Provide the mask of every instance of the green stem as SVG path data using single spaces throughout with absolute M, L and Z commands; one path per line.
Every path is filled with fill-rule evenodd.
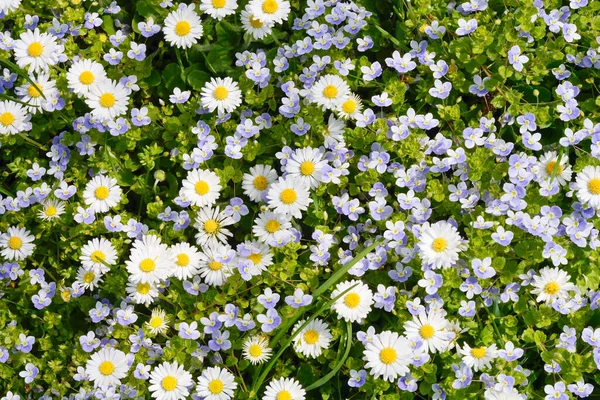
M 352 343 L 352 323 L 346 323 L 347 332 L 346 333 L 346 348 L 344 354 L 331 371 L 326 375 L 306 388 L 306 391 L 309 391 L 318 388 L 329 381 L 339 370 L 343 365 L 348 357 L 351 349 Z

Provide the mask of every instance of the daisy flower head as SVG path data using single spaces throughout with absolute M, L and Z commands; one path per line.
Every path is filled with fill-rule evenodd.
M 365 348 L 363 358 L 367 363 L 364 368 L 370 369 L 371 374 L 376 378 L 382 376 L 384 380 L 392 382 L 396 380 L 399 376 L 403 376 L 410 371 L 408 367 L 412 355 L 410 342 L 404 337 L 395 332 L 388 331 L 384 331 L 374 337 L 372 342 L 368 342 Z
M 356 280 L 352 280 L 339 283 L 336 288 L 332 293 L 330 297 L 338 299 L 333 303 L 332 308 L 338 315 L 338 319 L 342 318 L 348 322 L 359 322 L 368 316 L 371 310 L 371 306 L 373 303 L 373 293 L 366 284 Z
M 266 196 L 267 190 L 270 184 L 277 180 L 278 176 L 276 171 L 268 165 L 259 164 L 253 167 L 250 167 L 250 172 L 244 174 L 242 184 L 244 192 L 253 202 L 260 202 Z
M 257 18 L 264 23 L 268 24 L 277 23 L 281 23 L 288 18 L 291 8 L 289 1 L 285 0 L 251 0 L 248 5 L 249 11 Z
M 87 183 L 83 195 L 85 204 L 89 206 L 95 213 L 99 213 L 106 212 L 117 205 L 120 201 L 122 190 L 118 185 L 116 179 L 102 175 L 97 175 Z
M 472 368 L 477 372 L 485 368 L 491 368 L 491 361 L 497 357 L 497 349 L 495 343 L 488 347 L 484 346 L 472 348 L 466 343 L 464 343 L 462 348 L 460 348 L 460 352 L 463 356 L 463 362 L 467 365 Z
M 21 3 L 21 0 L 4 0 L 0 1 L 0 13 L 2 13 L 6 15 L 11 12 L 16 11 L 19 7 Z
M 348 97 L 339 104 L 336 111 L 339 116 L 344 119 L 354 119 L 357 114 L 361 113 L 362 109 L 362 101 L 359 96 L 351 93 Z
M 19 39 L 14 41 L 14 55 L 16 62 L 20 68 L 24 68 L 29 65 L 28 72 L 30 74 L 48 70 L 48 66 L 55 65 L 59 62 L 59 57 L 64 50 L 64 46 L 58 44 L 55 36 L 45 33 L 41 33 L 37 27 L 34 31 L 28 30 L 22 33 Z
M 255 241 L 246 241 L 237 247 L 240 254 L 239 258 L 251 261 L 252 267 L 257 275 L 267 270 L 267 267 L 273 263 L 273 255 L 270 251 L 270 247 L 266 244 Z
M 27 110 L 33 114 L 40 112 L 46 109 L 46 105 L 49 99 L 59 92 L 56 88 L 56 82 L 49 79 L 49 74 L 41 72 L 37 77 L 30 74 L 30 80 L 34 82 L 35 86 L 28 82 L 23 85 L 16 88 L 15 92 L 22 102 L 28 104 Z
M 77 276 L 75 281 L 78 285 L 86 290 L 88 289 L 93 291 L 97 287 L 101 280 L 101 276 L 98 270 L 94 269 L 95 268 L 89 267 L 81 266 L 77 272 Z
M 192 204 L 199 207 L 212 206 L 219 197 L 221 188 L 219 177 L 213 172 L 209 170 L 193 169 L 188 172 L 186 179 L 183 180 L 181 189 L 180 190 L 180 196 L 184 196 L 190 200 Z
M 270 359 L 273 350 L 269 346 L 269 342 L 265 337 L 261 336 L 252 336 L 245 341 L 243 345 L 243 354 L 244 358 L 254 365 L 263 363 Z
M 552 268 L 548 267 L 544 267 L 539 271 L 539 275 L 535 275 L 533 278 L 534 280 L 531 285 L 535 288 L 530 293 L 538 295 L 536 300 L 539 302 L 546 302 L 548 305 L 558 299 L 569 299 L 569 292 L 576 289 L 575 285 L 569 281 L 571 276 L 564 271 L 557 267 Z
M 252 230 L 254 235 L 263 243 L 270 243 L 289 238 L 290 234 L 290 230 L 292 226 L 289 217 L 283 214 L 268 211 L 258 214 L 255 220 L 255 224 Z
M 309 187 L 300 179 L 292 176 L 288 176 L 284 178 L 280 177 L 277 182 L 272 183 L 269 187 L 267 195 L 268 207 L 274 209 L 274 212 L 292 216 L 296 218 L 302 218 L 302 211 L 306 210 L 312 201 L 310 197 Z
M 497 390 L 494 388 L 488 388 L 484 393 L 484 400 L 523 400 L 523 397 L 519 394 L 517 390 L 513 388 L 508 391 L 506 387 L 501 390 Z
M 39 218 L 45 221 L 61 218 L 59 217 L 64 213 L 65 209 L 64 203 L 54 199 L 49 199 L 44 202 L 41 210 L 39 210 L 38 215 Z
M 109 271 L 109 267 L 105 264 L 114 265 L 117 260 L 117 253 L 111 242 L 104 238 L 100 237 L 101 238 L 95 238 L 87 242 L 82 248 L 82 253 L 79 259 L 84 267 L 95 268 L 103 274 Z
M 146 235 L 140 240 L 136 240 L 133 244 L 130 255 L 129 260 L 125 261 L 126 267 L 129 274 L 129 280 L 136 283 L 140 282 L 154 284 L 171 276 L 175 268 L 176 259 L 173 253 L 169 249 L 166 244 L 161 243 L 161 239 L 153 235 Z
M 14 135 L 24 131 L 29 131 L 31 128 L 31 123 L 28 121 L 31 119 L 31 115 L 27 113 L 26 109 L 21 105 L 12 101 L 0 101 L 0 134 L 7 135 Z
M 322 77 L 315 83 L 311 89 L 312 100 L 325 109 L 332 110 L 336 110 L 350 95 L 350 88 L 344 79 L 336 75 L 329 74 Z
M 419 248 L 419 254 L 424 264 L 432 264 L 435 269 L 440 268 L 450 268 L 459 260 L 459 252 L 466 248 L 455 226 L 445 221 L 439 221 L 431 225 L 428 223 L 423 224 L 418 244 Z
M 224 285 L 228 278 L 233 274 L 232 269 L 232 262 L 234 261 L 235 253 L 229 246 L 219 244 L 213 245 L 208 244 L 202 248 L 202 252 L 200 254 L 200 275 L 209 286 L 220 286 Z
M 329 347 L 332 337 L 328 325 L 320 319 L 316 318 L 305 327 L 302 330 L 294 339 L 294 347 L 295 351 L 302 354 L 307 357 L 315 358 L 321 355 L 323 349 L 327 349 Z M 300 320 L 294 327 L 293 332 L 297 331 L 305 322 L 305 320 Z
M 305 400 L 306 390 L 301 386 L 299 382 L 291 378 L 279 378 L 271 381 L 267 387 L 263 396 L 262 400 Z
M 76 94 L 86 95 L 90 90 L 93 87 L 106 80 L 106 73 L 102 65 L 98 62 L 86 59 L 80 59 L 72 64 L 67 73 L 68 88 L 72 90 Z
M 227 400 L 233 397 L 237 384 L 234 380 L 234 376 L 228 370 L 217 367 L 210 367 L 203 370 L 202 374 L 198 377 L 197 392 L 200 398 L 207 400 Z
M 586 166 L 576 177 L 575 188 L 577 197 L 582 204 L 587 204 L 598 211 L 600 208 L 600 166 Z
M 273 22 L 269 23 L 266 23 L 262 21 L 253 14 L 248 6 L 241 12 L 241 21 L 244 31 L 250 35 L 255 39 L 262 39 L 272 33 Z
M 165 311 L 159 308 L 155 308 L 152 312 L 149 320 L 145 322 L 146 327 L 147 327 L 152 335 L 162 334 L 164 335 L 167 331 L 169 327 L 169 319 L 166 315 Z
M 564 185 L 571 180 L 572 172 L 571 166 L 568 163 L 568 157 L 562 156 L 559 162 L 557 152 L 551 151 L 541 156 L 537 164 L 537 168 L 538 176 L 540 181 L 551 178 L 553 176 L 560 185 Z
M 127 293 L 134 303 L 139 304 L 144 304 L 146 307 L 153 303 L 155 298 L 159 296 L 158 290 L 155 284 L 141 282 L 137 282 L 128 281 L 126 288 Z
M 232 236 L 232 233 L 224 227 L 234 224 L 235 222 L 231 216 L 223 211 L 220 211 L 219 207 L 214 208 L 208 207 L 204 207 L 199 212 L 195 220 L 195 224 L 194 225 L 198 232 L 195 236 L 197 242 L 199 246 L 212 245 L 216 245 L 219 243 L 225 243 L 228 237 Z
M 34 240 L 34 236 L 30 235 L 30 232 L 24 228 L 22 228 L 11 226 L 6 230 L 8 231 L 0 235 L 0 248 L 2 248 L 0 253 L 5 259 L 18 261 L 24 259 L 32 254 L 35 247 Z
M 425 351 L 434 353 L 437 352 L 444 352 L 448 347 L 449 342 L 455 335 L 446 329 L 448 322 L 444 316 L 444 312 L 440 310 L 434 310 L 432 309 L 427 312 L 423 311 L 418 315 L 413 317 L 413 321 L 408 321 L 404 323 L 405 335 L 410 338 L 414 337 L 422 340 Z
M 194 10 L 195 4 L 188 5 L 181 3 L 176 10 L 168 14 L 164 21 L 163 31 L 166 39 L 170 44 L 179 48 L 189 48 L 201 38 L 203 33 L 203 29 L 200 18 Z
M 194 246 L 186 242 L 182 242 L 174 245 L 171 247 L 171 251 L 176 259 L 173 274 L 176 277 L 181 280 L 185 280 L 197 275 L 199 271 L 198 267 L 200 260 L 199 250 Z
M 219 114 L 229 113 L 235 110 L 242 102 L 242 93 L 237 82 L 234 82 L 232 78 L 228 77 L 222 78 L 219 77 L 211 79 L 209 83 L 208 81 L 202 89 L 201 98 L 201 105 L 206 108 L 212 113 L 216 108 Z
M 150 375 L 150 384 L 149 388 L 152 398 L 159 400 L 179 400 L 187 398 L 189 394 L 188 386 L 194 385 L 192 375 L 176 362 L 164 362 L 154 368 Z
M 327 161 L 323 159 L 323 153 L 318 149 L 314 149 L 310 147 L 297 149 L 287 162 L 285 169 L 286 173 L 290 176 L 298 179 L 305 185 L 313 189 L 320 186 L 323 167 L 327 166 Z
M 118 117 L 127 113 L 127 109 L 129 98 L 127 89 L 121 83 L 109 79 L 105 79 L 97 84 L 90 87 L 85 102 L 92 110 L 90 115 L 102 122 L 113 121 Z
M 89 378 L 94 384 L 94 386 L 104 389 L 110 386 L 116 386 L 120 384 L 120 380 L 126 376 L 129 368 L 126 356 L 122 351 L 109 347 L 105 347 L 93 354 L 87 362 L 85 371 Z
M 209 15 L 213 18 L 220 20 L 229 15 L 235 14 L 235 12 L 238 6 L 237 4 L 237 0 L 201 0 L 201 3 L 199 7 L 204 13 Z

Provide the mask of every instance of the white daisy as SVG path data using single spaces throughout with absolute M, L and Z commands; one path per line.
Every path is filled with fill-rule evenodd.
M 189 395 L 188 387 L 193 386 L 193 380 L 192 375 L 176 362 L 164 362 L 154 368 L 150 375 L 150 384 L 149 389 L 151 396 L 157 400 L 181 400 L 187 398 Z
M 85 59 L 81 59 L 73 63 L 67 73 L 68 88 L 72 90 L 76 94 L 81 94 L 85 95 L 89 92 L 91 88 L 106 80 L 106 73 L 102 65 L 95 61 Z
M 213 172 L 209 170 L 195 169 L 188 172 L 186 179 L 183 180 L 181 189 L 180 190 L 180 196 L 184 196 L 191 201 L 191 204 L 201 207 L 212 206 L 219 197 L 221 188 L 219 177 Z
M 0 13 L 4 13 L 6 15 L 13 11 L 17 10 L 21 3 L 21 0 L 1 0 L 0 3 Z
M 373 303 L 373 293 L 366 284 L 356 280 L 352 280 L 339 283 L 331 295 L 332 299 L 337 298 L 340 294 L 345 293 L 332 304 L 332 308 L 338 315 L 338 319 L 342 318 L 349 322 L 359 322 L 368 316 L 371 310 L 371 306 Z
M 235 222 L 231 216 L 223 211 L 220 211 L 219 207 L 214 208 L 208 207 L 204 207 L 199 212 L 195 220 L 194 227 L 199 231 L 195 236 L 197 242 L 199 246 L 212 245 L 216 245 L 220 242 L 225 243 L 228 237 L 232 236 L 231 232 L 227 229 L 225 229 L 226 226 L 233 225 Z
M 488 388 L 484 393 L 484 400 L 523 400 L 524 398 L 520 395 L 516 389 L 512 388 L 508 391 L 507 388 L 503 388 L 503 390 L 497 390 L 493 388 Z
M 448 222 L 443 221 L 439 221 L 431 225 L 427 223 L 422 224 L 418 245 L 419 249 L 419 254 L 424 264 L 431 264 L 436 269 L 441 267 L 445 268 L 449 268 L 455 264 L 458 260 L 458 253 L 466 248 L 456 228 Z
M 237 0 L 201 0 L 201 3 L 199 7 L 204 13 L 209 15 L 213 18 L 220 20 L 229 15 L 235 14 L 235 12 L 238 6 L 237 4 Z
M 429 310 L 429 312 L 422 311 L 418 316 L 414 316 L 412 321 L 408 321 L 404 323 L 405 335 L 410 338 L 415 337 L 422 340 L 425 351 L 434 353 L 437 352 L 443 352 L 447 350 L 449 342 L 454 336 L 454 334 L 445 329 L 448 323 L 444 316 L 446 312 L 440 311 Z
M 227 370 L 217 367 L 210 367 L 203 370 L 202 374 L 198 377 L 197 392 L 200 398 L 207 400 L 227 400 L 233 397 L 237 384 L 234 380 L 234 376 Z
M 99 271 L 94 268 L 90 267 L 81 266 L 78 270 L 77 275 L 75 282 L 81 287 L 87 290 L 87 289 L 94 290 L 102 280 Z
M 305 147 L 307 148 L 296 149 L 288 161 L 285 167 L 285 172 L 290 176 L 298 179 L 304 183 L 307 186 L 314 189 L 320 185 L 322 176 L 322 169 L 327 165 L 327 161 L 323 159 L 323 153 L 318 149 L 314 149 L 310 147 Z
M 576 181 L 574 187 L 577 197 L 581 203 L 586 204 L 595 209 L 600 210 L 600 166 L 585 166 L 581 172 L 577 174 Z
M 281 378 L 272 380 L 267 387 L 263 396 L 262 400 L 305 400 L 306 390 L 301 386 L 299 382 L 291 378 Z
M 34 31 L 28 30 L 20 34 L 20 39 L 14 41 L 14 54 L 16 62 L 19 67 L 23 68 L 29 65 L 28 72 L 30 74 L 39 72 L 42 70 L 47 71 L 49 65 L 55 65 L 59 62 L 59 58 L 64 50 L 64 46 L 57 43 L 56 37 L 47 33 L 41 33 L 37 27 Z
M 91 115 L 101 121 L 113 121 L 119 116 L 127 113 L 129 98 L 127 90 L 121 83 L 109 79 L 105 79 L 97 84 L 90 87 L 87 94 L 86 103 L 92 110 Z
M 322 133 L 324 137 L 324 143 L 327 148 L 334 148 L 341 143 L 344 143 L 344 139 L 345 123 L 341 120 L 335 118 L 333 114 L 331 114 L 328 121 L 328 125 L 323 127 Z
M 291 9 L 289 1 L 285 0 L 251 0 L 247 7 L 251 13 L 264 23 L 268 24 L 273 23 L 281 23 L 287 19 Z
M 252 336 L 245 341 L 243 347 L 243 355 L 246 360 L 250 361 L 253 365 L 260 364 L 270 359 L 273 350 L 269 346 L 269 342 L 265 337 L 259 336 Z
M 118 185 L 116 179 L 102 175 L 97 175 L 90 180 L 87 184 L 83 194 L 85 204 L 91 207 L 95 213 L 107 212 L 108 211 L 119 203 L 121 199 L 122 190 Z
M 530 293 L 538 295 L 536 299 L 539 302 L 546 302 L 548 305 L 558 299 L 569 299 L 569 291 L 572 291 L 576 289 L 575 285 L 569 281 L 571 276 L 564 271 L 557 267 L 552 268 L 548 267 L 544 267 L 539 271 L 539 275 L 535 275 L 533 278 L 534 280 L 531 285 L 535 288 Z
M 35 247 L 34 240 L 34 236 L 30 235 L 30 232 L 24 228 L 21 228 L 12 226 L 7 229 L 7 232 L 0 235 L 0 247 L 2 250 L 0 253 L 5 259 L 18 261 L 24 259 L 32 254 Z
M 372 342 L 367 343 L 363 355 L 363 360 L 368 361 L 364 368 L 371 369 L 370 373 L 376 378 L 382 376 L 384 380 L 392 382 L 396 380 L 399 376 L 403 376 L 410 371 L 408 367 L 412 357 L 410 342 L 404 337 L 395 332 L 388 331 L 384 331 L 374 337 Z
M 120 384 L 120 379 L 126 377 L 129 368 L 126 356 L 122 351 L 109 347 L 104 347 L 97 352 L 91 355 L 90 359 L 86 362 L 86 368 L 85 372 L 93 382 L 95 387 L 99 387 L 104 389 L 111 385 L 116 386 Z
M 171 247 L 171 251 L 176 258 L 173 274 L 176 277 L 181 280 L 186 280 L 198 274 L 199 270 L 198 268 L 200 260 L 200 255 L 198 249 L 186 242 L 182 242 L 174 245 Z
M 20 87 L 15 88 L 15 92 L 19 99 L 21 101 L 28 104 L 27 109 L 30 113 L 35 114 L 46 110 L 46 105 L 51 97 L 53 97 L 59 92 L 56 88 L 56 82 L 49 79 L 49 74 L 45 73 L 40 73 L 37 77 L 30 75 L 31 81 L 35 82 L 36 87 L 28 82 Z
M 188 5 L 180 3 L 177 10 L 172 12 L 165 18 L 163 30 L 165 38 L 170 44 L 180 48 L 189 48 L 194 44 L 202 37 L 203 31 L 200 18 L 194 10 L 195 4 Z
M 362 111 L 362 102 L 359 96 L 351 93 L 347 98 L 340 103 L 337 109 L 337 112 L 339 116 L 345 119 L 349 118 L 354 119 L 356 115 Z
M 0 101 L 0 134 L 7 135 L 13 135 L 25 131 L 29 131 L 32 127 L 29 121 L 31 119 L 31 115 L 27 113 L 25 108 L 21 105 L 12 101 Z
M 273 262 L 273 255 L 270 251 L 270 247 L 266 244 L 255 241 L 246 241 L 238 245 L 238 250 L 242 249 L 240 252 L 240 259 L 247 259 L 251 261 L 256 275 L 267 270 L 267 269 Z
M 571 180 L 572 172 L 571 166 L 568 163 L 568 157 L 563 155 L 558 163 L 558 157 L 556 152 L 552 151 L 551 152 L 547 152 L 541 157 L 536 165 L 537 167 L 537 173 L 540 181 L 551 178 L 553 174 L 555 179 L 560 185 L 564 185 Z
M 309 187 L 301 180 L 292 176 L 288 176 L 284 178 L 279 178 L 277 182 L 272 183 L 269 187 L 267 194 L 268 204 L 269 208 L 274 209 L 274 212 L 292 216 L 296 218 L 302 218 L 302 211 L 306 210 L 312 201 L 310 197 Z
M 307 325 L 294 339 L 294 349 L 305 356 L 315 358 L 321 355 L 323 349 L 327 349 L 329 347 L 332 337 L 328 325 L 321 320 L 316 318 Z M 297 322 L 293 329 L 294 332 L 299 329 L 301 325 L 305 323 L 305 319 Z
M 203 252 L 200 253 L 200 275 L 209 286 L 222 286 L 233 273 L 231 265 L 235 257 L 235 252 L 229 246 L 217 244 L 218 245 L 207 245 L 202 248 Z
M 459 350 L 463 357 L 462 359 L 464 363 L 473 368 L 476 372 L 485 368 L 491 368 L 491 361 L 497 357 L 497 348 L 495 344 L 493 344 L 489 347 L 483 346 L 475 348 L 471 348 L 467 343 L 464 343 L 462 348 Z
M 312 86 L 311 90 L 312 100 L 316 103 L 324 108 L 324 109 L 335 110 L 347 99 L 350 94 L 350 88 L 344 79 L 336 75 L 329 74 L 322 77 Z
M 277 180 L 278 176 L 276 171 L 269 165 L 259 164 L 253 167 L 250 167 L 250 173 L 245 173 L 243 177 L 242 186 L 244 192 L 252 201 L 259 202 L 265 198 L 267 189 L 271 183 Z
M 218 114 L 229 113 L 236 109 L 242 102 L 242 93 L 239 88 L 238 83 L 233 81 L 232 78 L 228 77 L 222 78 L 218 77 L 216 78 L 211 78 L 210 82 L 207 82 L 202 89 L 201 98 L 201 105 L 206 108 L 211 112 L 218 108 Z
M 159 308 L 152 309 L 151 318 L 145 322 L 146 327 L 150 330 L 151 335 L 163 334 L 167 333 L 169 321 L 165 311 Z
M 250 35 L 255 39 L 262 39 L 272 33 L 273 22 L 268 24 L 263 22 L 258 18 L 247 8 L 241 12 L 241 21 L 243 29 Z
M 82 253 L 79 259 L 84 267 L 89 267 L 94 268 L 103 274 L 108 272 L 111 269 L 105 264 L 114 265 L 117 260 L 117 252 L 110 241 L 101 237 L 99 238 L 94 238 L 88 241 L 82 248 Z
M 291 223 L 289 219 L 286 215 L 269 211 L 258 214 L 255 220 L 255 224 L 252 229 L 253 233 L 258 239 L 264 243 L 269 243 L 280 240 L 286 240 L 290 235 Z
M 58 219 L 65 211 L 65 207 L 64 202 L 58 201 L 54 199 L 49 199 L 44 202 L 42 208 L 38 213 L 39 218 L 46 221 L 54 219 Z
M 136 283 L 131 281 L 128 281 L 126 288 L 127 293 L 134 303 L 139 304 L 143 304 L 147 306 L 154 302 L 154 299 L 158 297 L 159 293 L 157 287 L 153 284 L 140 282 Z
M 155 283 L 168 278 L 172 274 L 175 267 L 176 258 L 166 245 L 162 243 L 159 237 L 152 235 L 145 235 L 142 240 L 136 240 L 133 244 L 129 260 L 125 261 L 126 267 L 130 275 L 129 278 L 132 282 Z

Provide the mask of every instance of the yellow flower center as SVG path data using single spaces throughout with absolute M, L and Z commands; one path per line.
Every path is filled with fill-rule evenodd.
M 94 272 L 90 271 L 89 271 L 85 273 L 83 277 L 83 281 L 88 284 L 92 282 L 94 280 L 95 276 Z
M 22 244 L 22 240 L 20 237 L 14 236 L 8 240 L 8 247 L 12 250 L 18 250 L 21 248 Z
M 198 195 L 206 195 L 209 191 L 210 189 L 208 183 L 200 180 L 195 185 L 195 190 Z
M 277 1 L 275 0 L 265 0 L 262 7 L 262 11 L 267 14 L 271 14 L 275 13 L 279 9 L 279 5 Z
M 302 175 L 307 176 L 311 175 L 314 171 L 315 169 L 315 165 L 313 162 L 309 161 L 304 161 L 300 166 L 300 171 Z
M 38 57 L 42 55 L 43 51 L 43 45 L 39 42 L 32 42 L 28 47 L 27 51 L 29 56 L 34 57 Z
M 262 191 L 266 189 L 268 186 L 268 180 L 263 176 L 258 176 L 254 178 L 253 183 L 254 187 L 258 190 Z
M 222 267 L 222 263 L 221 263 L 217 261 L 213 261 L 209 263 L 208 262 L 208 266 L 211 270 L 216 271 L 220 270 Z
M 424 324 L 420 329 L 420 336 L 425 339 L 429 339 L 433 337 L 435 332 L 435 331 L 432 325 L 428 324 Z
M 100 263 L 100 262 L 105 260 L 105 255 L 102 251 L 98 250 L 95 250 L 91 255 L 91 261 L 96 263 Z
M 149 322 L 149 325 L 154 328 L 158 328 L 163 324 L 163 320 L 161 317 L 157 316 L 153 316 Z
M 556 169 L 556 175 L 558 175 L 562 174 L 563 170 L 563 169 L 561 165 L 556 166 L 557 162 L 555 161 L 549 161 L 546 166 L 546 170 L 547 174 L 551 175 L 554 173 L 555 167 Z
M 102 94 L 99 99 L 99 102 L 101 106 L 105 108 L 109 108 L 111 107 L 115 104 L 116 100 L 115 96 L 111 93 L 106 93 Z
M 249 22 L 252 27 L 257 29 L 262 27 L 263 25 L 262 21 L 256 18 L 252 15 L 249 19 Z
M 280 195 L 280 199 L 283 203 L 288 205 L 293 203 L 297 200 L 297 195 L 295 190 L 290 188 L 287 188 L 282 191 Z
M 589 180 L 588 185 L 588 189 L 592 194 L 596 195 L 600 194 L 600 178 L 593 178 Z
M 226 3 L 226 0 L 212 0 L 212 4 L 214 8 L 219 9 L 224 7 Z
M 262 355 L 263 351 L 260 345 L 256 344 L 255 344 L 251 346 L 250 345 L 249 351 L 248 351 L 251 356 L 256 358 Z
M 547 283 L 544 288 L 544 292 L 547 294 L 553 295 L 559 292 L 560 287 L 559 286 L 557 282 L 552 281 L 552 282 Z
M 189 265 L 190 259 L 188 255 L 184 253 L 181 253 L 177 255 L 177 259 L 176 264 L 181 267 L 185 267 Z
M 110 375 L 112 374 L 115 368 L 114 364 L 110 361 L 105 361 L 101 363 L 99 369 L 100 373 L 105 376 Z
M 313 330 L 307 330 L 304 334 L 303 339 L 304 337 L 304 341 L 308 344 L 311 345 L 315 344 L 318 340 L 319 338 L 319 334 L 317 331 Z
M 99 186 L 95 191 L 95 197 L 99 200 L 105 200 L 109 195 L 109 189 L 105 186 Z
M 184 36 L 188 34 L 191 30 L 191 26 L 189 22 L 182 20 L 177 23 L 175 27 L 175 33 L 179 36 Z
M 79 79 L 80 83 L 84 85 L 88 85 L 92 84 L 95 80 L 95 77 L 92 72 L 89 71 L 85 71 L 80 74 Z
M 229 91 L 223 86 L 218 86 L 214 89 L 213 94 L 213 95 L 216 100 L 223 100 L 227 98 L 228 96 Z
M 207 233 L 212 234 L 213 234 L 218 231 L 219 227 L 219 223 L 215 220 L 213 219 L 208 219 L 204 224 L 204 228 Z
M 380 351 L 380 353 L 379 357 L 381 362 L 387 365 L 391 364 L 396 361 L 397 357 L 397 355 L 396 350 L 390 347 L 386 347 Z
M 270 233 L 274 233 L 280 230 L 280 223 L 276 220 L 269 220 L 265 225 L 265 229 Z
M 161 382 L 161 384 L 162 388 L 166 391 L 174 391 L 177 386 L 177 379 L 173 376 L 168 376 L 164 377 Z
M 336 97 L 338 93 L 338 92 L 337 88 L 333 85 L 329 84 L 331 85 L 328 85 L 324 88 L 322 93 L 324 97 L 325 97 L 328 99 L 332 99 Z
M 208 388 L 210 392 L 214 395 L 219 394 L 223 391 L 224 385 L 222 381 L 218 379 L 214 379 L 209 383 Z
M 438 238 L 434 240 L 432 246 L 433 250 L 439 253 L 439 252 L 443 252 L 447 247 L 447 241 L 443 238 Z
M 292 397 L 289 391 L 285 390 L 281 390 L 277 395 L 276 400 L 292 400 Z
M 12 113 L 8 112 L 2 112 L 4 113 L 0 114 L 0 123 L 6 127 L 10 125 L 15 121 L 15 117 Z
M 71 297 L 71 292 L 67 291 L 69 290 L 63 290 L 65 291 L 61 291 L 61 298 L 66 302 L 70 301 Z
M 262 259 L 262 253 L 258 252 L 260 253 L 253 253 L 248 256 L 248 260 L 249 258 L 255 265 L 259 263 Z
M 142 271 L 146 273 L 152 272 L 156 268 L 156 264 L 155 263 L 152 259 L 148 258 L 145 259 L 141 261 L 139 266 Z
M 486 348 L 484 347 L 480 347 L 478 348 L 472 348 L 471 353 L 473 357 L 479 359 L 483 358 L 486 354 Z
M 28 95 L 33 98 L 37 98 L 41 96 L 42 93 L 32 84 L 31 83 L 28 89 Z M 40 86 L 37 82 L 35 86 L 40 87 Z
M 46 216 L 51 217 L 56 215 L 57 214 L 57 210 L 55 206 L 50 205 L 50 206 L 47 207 L 44 212 Z
M 138 293 L 143 295 L 147 294 L 150 290 L 150 284 L 148 283 L 138 283 L 136 288 Z
M 342 111 L 348 114 L 350 114 L 354 113 L 357 107 L 357 104 L 355 100 L 353 99 L 349 99 L 343 103 L 342 106 Z
M 360 297 L 357 293 L 353 292 L 348 294 L 347 294 L 344 299 L 344 304 L 349 308 L 353 309 L 357 307 L 360 303 Z

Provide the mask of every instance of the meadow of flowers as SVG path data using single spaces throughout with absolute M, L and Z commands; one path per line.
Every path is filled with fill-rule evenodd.
M 181 4 L 170 0 L 0 0 L 0 399 L 302 400 L 307 399 L 483 399 L 492 400 L 600 398 L 600 371 L 600 0 L 198 0 Z

